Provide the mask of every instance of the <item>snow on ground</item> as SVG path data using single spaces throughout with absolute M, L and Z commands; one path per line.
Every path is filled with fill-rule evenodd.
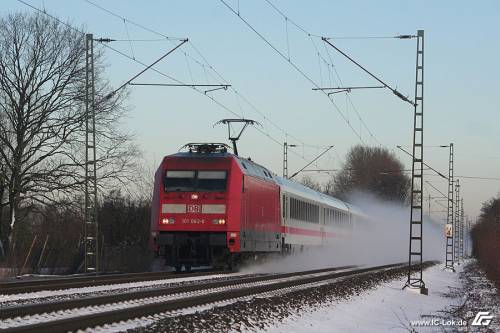
M 124 289 L 129 290 L 129 289 L 150 287 L 170 285 L 174 284 L 216 279 L 222 279 L 230 277 L 244 275 L 239 273 L 233 273 L 229 274 L 218 274 L 199 276 L 163 279 L 159 280 L 143 281 L 138 282 L 113 284 L 65 289 L 59 290 L 49 290 L 33 292 L 8 295 L 2 295 L 0 290 L 0 304 L 6 302 L 44 298 L 47 297 L 62 296 L 78 294 L 90 294 L 98 292 L 119 291 Z
M 298 313 L 286 318 L 280 323 L 265 328 L 259 331 L 272 333 L 311 332 L 367 332 L 372 333 L 381 332 L 425 332 L 467 330 L 467 322 L 464 327 L 457 326 L 461 321 L 450 322 L 443 310 L 464 304 L 465 294 L 457 295 L 456 290 L 461 288 L 461 283 L 459 275 L 464 266 L 457 266 L 455 273 L 443 269 L 443 265 L 435 265 L 424 271 L 423 278 L 429 290 L 428 296 L 407 289 L 401 290 L 407 278 L 398 279 L 382 284 L 376 289 L 368 291 L 344 301 L 330 303 L 319 307 L 304 309 Z M 442 320 L 438 316 L 442 316 L 444 326 L 419 326 L 416 322 L 412 325 L 411 321 L 432 320 Z M 450 297 L 450 293 L 456 296 Z

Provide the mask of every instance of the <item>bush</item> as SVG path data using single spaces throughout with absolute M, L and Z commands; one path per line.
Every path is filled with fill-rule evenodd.
M 472 255 L 477 259 L 479 264 L 485 271 L 489 279 L 495 282 L 495 283 L 500 289 L 500 204 L 500 199 L 492 199 L 484 204 L 481 212 L 481 216 L 478 222 L 471 230 L 471 237 L 473 242 Z

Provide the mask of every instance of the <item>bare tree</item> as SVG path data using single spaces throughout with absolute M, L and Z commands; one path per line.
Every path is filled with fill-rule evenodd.
M 410 178 L 404 174 L 404 166 L 396 157 L 385 148 L 369 147 L 359 145 L 352 148 L 348 154 L 342 169 L 336 176 L 333 181 L 334 187 L 334 195 L 344 199 L 354 191 L 368 191 L 384 199 L 405 202 L 410 186 Z
M 85 110 L 84 105 L 85 85 L 85 51 L 84 36 L 76 30 L 40 14 L 12 14 L 0 19 L 0 114 L 0 165 L 5 169 L 3 173 L 8 194 L 6 204 L 9 208 L 9 227 L 1 234 L 0 241 L 10 237 L 20 217 L 16 215 L 21 204 L 29 202 L 44 203 L 66 198 L 83 188 L 83 167 L 85 152 Z M 103 187 L 113 186 L 117 182 L 124 182 L 132 176 L 137 149 L 132 143 L 130 135 L 121 131 L 119 124 L 126 110 L 123 106 L 127 93 L 122 91 L 109 98 L 103 98 L 113 90 L 103 76 L 103 54 L 97 50 L 95 57 L 96 79 L 96 107 L 98 167 L 99 184 Z
M 7 191 L 7 179 L 6 175 L 7 173 L 7 169 L 1 157 L 1 152 L 0 155 L 0 258 L 5 256 L 5 250 L 3 244 L 1 235 L 3 235 L 4 225 L 4 209 L 7 205 L 7 201 L 5 198 Z M 4 150 L 4 145 L 0 141 L 0 150 Z M 0 114 L 0 119 L 5 115 Z
M 309 176 L 303 176 L 300 180 L 300 182 L 301 184 L 314 190 L 320 192 L 322 192 L 322 188 L 321 184 L 313 179 Z

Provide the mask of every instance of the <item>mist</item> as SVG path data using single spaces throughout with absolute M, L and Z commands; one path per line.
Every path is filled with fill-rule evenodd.
M 351 236 L 340 238 L 334 238 L 328 246 L 307 249 L 302 252 L 284 256 L 278 255 L 258 264 L 247 264 L 242 267 L 242 272 L 257 273 L 290 272 L 348 265 L 366 266 L 389 264 L 408 261 L 410 207 L 392 202 L 382 201 L 367 193 L 354 193 L 349 198 L 349 202 L 358 208 L 367 218 L 362 221 L 356 221 Z M 443 261 L 445 248 L 444 226 L 424 215 L 423 232 L 423 259 Z

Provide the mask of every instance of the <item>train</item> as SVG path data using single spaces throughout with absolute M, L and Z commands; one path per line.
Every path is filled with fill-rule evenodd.
M 193 267 L 208 266 L 218 268 L 233 269 L 246 260 L 267 255 L 299 252 L 312 247 L 326 246 L 337 239 L 348 237 L 353 233 L 358 219 L 363 214 L 356 207 L 333 197 L 313 190 L 297 182 L 278 176 L 265 167 L 256 163 L 249 158 L 244 158 L 228 152 L 228 146 L 222 143 L 189 143 L 177 153 L 164 157 L 155 174 L 152 205 L 150 248 L 160 257 L 164 259 L 164 263 L 178 271 L 184 269 L 189 271 Z

